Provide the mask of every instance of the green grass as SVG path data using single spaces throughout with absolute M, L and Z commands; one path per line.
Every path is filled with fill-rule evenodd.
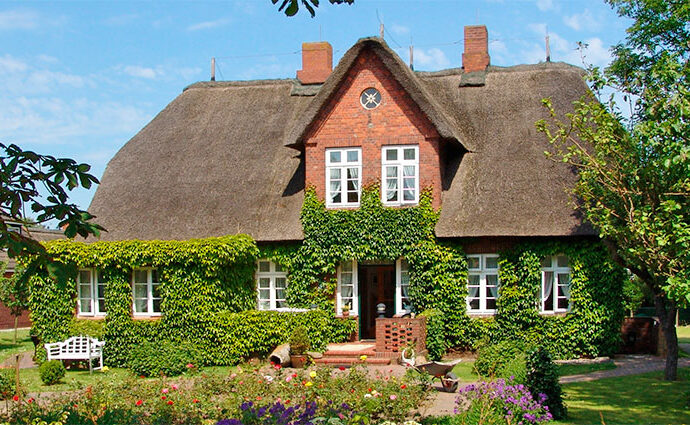
M 615 369 L 616 365 L 612 362 L 606 363 L 580 364 L 564 364 L 558 365 L 558 371 L 560 376 L 566 376 L 584 374 L 590 373 L 598 371 Z
M 676 328 L 677 330 L 678 342 L 681 343 L 685 343 L 690 344 L 690 326 L 680 326 Z
M 679 380 L 674 382 L 663 381 L 663 372 L 658 372 L 603 379 L 592 381 L 567 384 L 563 385 L 568 407 L 568 420 L 556 423 L 567 424 L 601 424 L 600 411 L 606 424 L 690 423 L 690 410 L 686 408 L 690 393 L 690 368 L 679 369 Z
M 478 376 L 475 374 L 473 369 L 474 365 L 474 361 L 467 361 L 463 360 L 453 368 L 452 372 L 459 378 L 461 383 L 466 382 L 475 382 L 478 380 Z
M 28 351 L 33 352 L 34 348 L 33 344 L 30 338 L 30 329 L 22 329 L 18 330 L 17 340 L 17 344 L 13 344 L 14 330 L 4 330 L 0 331 L 0 362 L 3 362 L 11 356 L 18 353 Z

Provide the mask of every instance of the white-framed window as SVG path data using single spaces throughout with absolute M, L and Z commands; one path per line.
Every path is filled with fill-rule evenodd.
M 154 268 L 141 268 L 133 270 L 132 276 L 133 298 L 133 311 L 134 315 L 138 315 L 153 316 L 161 314 L 161 305 L 160 284 L 158 270 Z
M 487 314 L 491 314 L 495 313 L 499 287 L 500 285 L 498 271 L 499 271 L 498 262 L 499 256 L 496 254 L 467 255 L 468 269 L 468 287 L 467 308 L 469 313 Z
M 570 291 L 571 271 L 568 257 L 564 255 L 554 255 L 552 256 L 546 256 L 542 261 L 541 312 L 545 313 L 568 312 L 570 303 Z
M 336 149 L 326 149 L 326 203 L 327 207 L 354 207 L 359 206 L 361 193 L 361 175 L 362 167 L 361 148 L 340 148 Z
M 337 313 L 338 315 L 342 314 L 343 308 L 346 305 L 350 310 L 350 315 L 357 316 L 359 311 L 357 264 L 357 261 L 347 261 L 340 264 L 337 271 L 338 277 L 338 282 L 336 294 Z
M 79 269 L 77 277 L 78 299 L 78 316 L 103 316 L 106 314 L 105 303 L 105 289 L 106 283 L 99 271 L 95 269 Z
M 410 281 L 409 272 L 409 263 L 404 259 L 398 259 L 396 262 L 396 314 L 407 314 L 412 312 L 412 307 L 409 292 L 409 285 Z
M 266 259 L 260 259 L 257 264 L 257 268 L 256 277 L 258 293 L 258 310 L 278 310 L 288 308 L 285 292 L 287 287 L 287 274 L 284 268 L 279 264 Z
M 419 157 L 418 146 L 414 145 L 409 145 L 405 146 L 388 146 L 382 148 L 382 200 L 384 204 L 396 206 L 396 205 L 417 204 L 419 199 Z

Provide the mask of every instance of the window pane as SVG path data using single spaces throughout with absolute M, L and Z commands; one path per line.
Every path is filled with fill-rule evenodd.
M 359 202 L 359 196 L 358 192 L 354 191 L 349 191 L 347 194 L 347 202 L 350 203 L 355 203 Z
M 467 260 L 469 269 L 479 269 L 480 267 L 480 258 L 478 257 L 468 257 Z
M 341 178 L 341 169 L 339 168 L 331 168 L 330 171 L 330 178 L 333 180 L 337 180 Z
M 407 160 L 414 160 L 415 158 L 415 149 L 411 148 L 408 148 L 404 149 L 404 159 Z
M 357 182 L 356 180 L 348 180 L 347 183 L 347 190 L 350 192 L 354 191 L 356 193 L 358 189 Z
M 86 299 L 80 299 L 80 312 L 83 313 L 91 313 L 91 303 L 89 298 L 84 298 Z
M 558 308 L 564 310 L 566 310 L 568 307 L 569 302 L 568 299 L 564 298 L 559 298 L 558 301 Z
M 404 178 L 403 181 L 403 188 L 408 189 L 414 189 L 415 187 L 415 179 L 413 178 Z
M 570 275 L 566 273 L 565 274 L 561 273 L 559 273 L 558 276 L 558 284 L 561 285 L 569 285 L 570 283 Z
M 137 298 L 147 298 L 147 286 L 145 285 L 141 285 L 138 284 L 134 285 L 134 297 Z
M 262 310 L 269 310 L 270 308 L 270 302 L 268 301 L 261 301 L 259 304 L 259 309 Z
M 262 272 L 270 272 L 270 262 L 268 261 L 259 261 L 259 271 Z
M 80 297 L 83 298 L 90 298 L 92 297 L 91 290 L 91 285 L 89 284 L 83 285 L 85 284 L 81 284 L 80 287 Z
M 468 278 L 468 285 L 474 286 L 478 286 L 480 283 L 480 276 L 478 275 L 469 275 Z
M 330 151 L 329 154 L 330 162 L 333 163 L 340 163 L 341 161 L 341 152 L 339 151 Z
M 397 160 L 398 153 L 397 149 L 388 149 L 384 152 L 386 152 L 386 155 L 385 156 L 387 161 L 393 161 Z
M 359 175 L 359 169 L 357 168 L 347 168 L 347 178 L 350 179 L 358 179 Z
M 331 202 L 334 203 L 341 203 L 342 199 L 342 196 L 340 192 L 340 182 L 331 182 Z
M 158 313 L 162 312 L 161 311 L 161 300 L 159 299 L 154 299 L 153 302 L 153 312 Z
M 138 313 L 147 313 L 148 311 L 148 303 L 146 299 L 136 299 L 134 303 L 134 311 Z
M 479 310 L 479 299 L 474 299 L 470 300 L 470 309 L 473 310 Z
M 341 285 L 343 286 L 352 284 L 352 277 L 353 277 L 351 273 L 342 273 L 341 276 Z
M 105 290 L 105 285 L 103 284 L 98 284 L 97 287 L 97 297 L 100 298 L 104 298 Z
M 83 270 L 79 271 L 79 279 L 80 283 L 87 283 L 91 282 L 91 271 L 89 270 Z
M 552 258 L 551 256 L 547 256 L 541 261 L 541 265 L 543 268 L 547 268 L 552 267 Z
M 486 309 L 489 310 L 495 310 L 496 308 L 496 299 L 487 299 L 486 302 Z
M 265 277 L 261 277 L 260 279 L 259 277 L 259 288 L 266 288 L 266 289 L 270 288 L 270 278 Z
M 557 259 L 557 266 L 560 267 L 568 267 L 569 265 L 569 260 L 567 256 L 558 256 Z
M 283 266 L 278 263 L 274 263 L 275 268 L 275 272 L 282 272 L 283 270 Z
M 277 277 L 275 281 L 275 287 L 278 288 L 282 288 L 282 289 L 286 288 L 286 278 L 282 277 Z
M 276 303 L 276 307 L 279 308 L 285 308 L 289 307 L 286 301 L 282 300 L 277 300 Z
M 263 289 L 259 290 L 259 298 L 262 300 L 269 300 L 270 298 L 270 290 L 266 289 Z
M 156 283 L 160 282 L 157 269 L 152 269 L 151 272 L 151 282 Z
M 398 168 L 396 167 L 386 167 L 386 177 L 397 177 L 397 172 Z
M 497 269 L 498 267 L 498 257 L 486 257 L 486 261 L 485 266 L 486 269 Z
M 487 286 L 498 286 L 498 275 L 486 275 L 486 282 Z
M 353 287 L 349 285 L 346 286 L 344 285 L 342 286 L 341 287 L 341 298 L 348 298 L 352 297 L 353 293 Z
M 358 162 L 359 152 L 356 150 L 350 150 L 352 151 L 347 151 L 347 161 L 350 162 Z
M 397 194 L 397 190 L 390 190 L 386 192 L 386 201 L 389 202 L 394 202 L 398 200 Z
M 345 306 L 346 306 L 351 310 L 353 305 L 352 300 L 353 299 L 348 299 L 346 300 L 342 300 L 342 305 Z
M 152 297 L 155 298 L 159 298 L 161 297 L 160 292 L 160 286 L 158 285 L 152 285 Z
M 414 176 L 416 175 L 415 168 L 417 167 L 413 166 L 404 166 L 403 169 L 403 176 L 405 177 L 410 176 Z
M 415 199 L 415 191 L 413 190 L 407 190 L 407 189 L 403 191 L 403 200 L 408 201 L 414 201 Z
M 347 272 L 352 271 L 352 262 L 348 261 L 347 262 L 343 262 L 341 265 L 341 269 L 343 272 Z
M 284 300 L 286 298 L 285 295 L 285 290 L 283 289 L 277 289 L 276 292 L 276 299 L 280 299 Z
M 105 301 L 103 300 L 99 300 L 98 303 L 98 311 L 101 313 L 105 313 L 106 311 L 105 305 Z
M 146 270 L 135 270 L 134 273 L 134 282 L 137 283 L 147 283 L 148 279 L 147 272 Z

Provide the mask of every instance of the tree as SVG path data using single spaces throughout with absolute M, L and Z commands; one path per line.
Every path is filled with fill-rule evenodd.
M 273 4 L 277 4 L 280 1 L 279 11 L 284 11 L 286 16 L 295 16 L 299 10 L 300 3 L 307 9 L 313 19 L 315 15 L 315 10 L 319 5 L 319 0 L 271 0 Z M 354 0 L 328 0 L 332 4 L 344 4 L 342 3 L 350 4 L 354 3 Z
M 30 256 L 36 257 L 19 277 L 20 283 L 24 282 L 40 267 L 45 267 L 52 277 L 64 282 L 69 270 L 60 263 L 53 262 L 45 247 L 31 236 L 31 226 L 24 226 L 20 232 L 13 231 L 9 225 L 33 223 L 41 224 L 54 220 L 58 221 L 58 226 L 63 229 L 66 236 L 72 238 L 78 235 L 85 237 L 91 235 L 98 236 L 103 228 L 91 221 L 94 217 L 74 204 L 69 203 L 67 192 L 79 187 L 90 188 L 93 183 L 98 184 L 98 179 L 89 173 L 90 165 L 80 164 L 69 158 L 57 158 L 47 155 L 40 155 L 30 151 L 25 151 L 13 144 L 6 146 L 0 142 L 0 249 L 6 249 L 10 258 Z M 37 216 L 33 219 L 27 219 L 24 211 L 28 207 Z
M 574 104 L 575 110 L 561 119 L 548 100 L 543 101 L 550 111 L 551 124 L 543 120 L 537 123 L 538 129 L 547 135 L 552 145 L 551 156 L 577 168 L 580 174 L 573 192 L 587 220 L 594 225 L 610 248 L 615 259 L 633 273 L 650 289 L 666 340 L 665 380 L 676 380 L 678 351 L 675 321 L 677 307 L 690 301 L 690 168 L 690 49 L 690 7 L 685 1 L 641 0 L 607 0 L 620 16 L 633 19 L 624 42 L 612 48 L 614 60 L 603 72 L 596 68 L 589 68 L 588 80 L 593 91 Z M 615 100 L 618 95 L 630 108 L 630 116 L 623 115 Z M 607 101 L 602 102 L 603 92 L 613 90 Z
M 29 288 L 27 279 L 19 279 L 16 273 L 9 277 L 4 277 L 6 266 L 5 264 L 0 264 L 0 302 L 6 306 L 14 317 L 14 332 L 13 343 L 17 344 L 17 337 L 18 321 L 23 312 L 27 311 L 29 307 Z

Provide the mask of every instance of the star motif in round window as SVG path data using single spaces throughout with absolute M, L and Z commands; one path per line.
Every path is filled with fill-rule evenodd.
M 366 88 L 361 94 L 360 98 L 360 102 L 363 107 L 368 110 L 374 109 L 380 105 L 381 101 L 381 94 L 377 89 L 373 88 Z

